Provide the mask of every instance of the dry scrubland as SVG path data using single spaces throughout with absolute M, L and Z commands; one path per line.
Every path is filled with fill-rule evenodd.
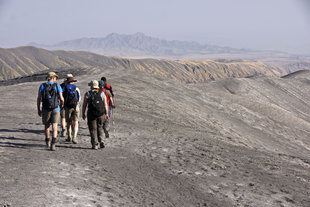
M 90 149 L 91 145 L 86 121 L 80 121 L 79 144 L 75 145 L 66 143 L 62 137 L 56 152 L 47 151 L 44 144 L 43 126 L 36 112 L 36 96 L 38 87 L 41 82 L 28 82 L 7 86 L 0 86 L 2 97 L 0 101 L 1 124 L 0 133 L 0 206 L 133 206 L 220 206 L 268 206 L 303 207 L 310 206 L 310 117 L 309 113 L 310 93 L 310 73 L 306 71 L 284 78 L 270 77 L 242 78 L 232 78 L 206 83 L 193 83 L 189 84 L 141 71 L 131 70 L 104 70 L 92 67 L 86 74 L 79 74 L 77 84 L 83 93 L 88 89 L 87 84 L 90 80 L 107 76 L 114 88 L 116 95 L 115 119 L 111 129 L 111 137 L 106 140 L 106 149 L 95 151 Z

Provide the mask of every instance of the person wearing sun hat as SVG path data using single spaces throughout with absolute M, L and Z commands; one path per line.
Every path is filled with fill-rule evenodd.
M 107 99 L 105 95 L 102 91 L 99 90 L 99 85 L 97 80 L 93 80 L 87 85 L 89 85 L 91 90 L 85 93 L 83 102 L 82 111 L 82 116 L 84 121 L 86 118 L 86 107 L 87 109 L 87 122 L 91 138 L 92 149 L 96 150 L 99 148 L 98 144 L 100 143 L 100 148 L 104 148 L 105 147 L 103 139 L 104 138 L 103 125 L 105 120 L 108 119 L 108 114 L 107 116 L 108 108 Z
M 45 141 L 47 146 L 50 150 L 55 151 L 56 147 L 57 135 L 57 125 L 59 121 L 60 113 L 60 109 L 58 100 L 58 96 L 61 102 L 61 108 L 64 104 L 64 99 L 62 93 L 63 91 L 60 85 L 56 83 L 58 76 L 55 72 L 49 72 L 46 77 L 47 82 L 40 85 L 38 94 L 37 99 L 37 104 L 38 116 L 42 117 L 42 121 L 45 127 L 44 129 L 45 135 Z M 50 139 L 50 127 L 52 124 L 52 139 Z M 42 110 L 41 107 L 41 101 L 42 103 Z
M 78 143 L 77 139 L 78 127 L 78 122 L 80 111 L 79 107 L 80 99 L 80 92 L 79 88 L 73 83 L 77 82 L 73 76 L 67 76 L 67 78 L 65 82 L 66 84 L 63 90 L 63 94 L 65 102 L 64 106 L 65 110 L 65 117 L 67 125 L 67 136 L 68 136 L 66 140 L 68 142 L 73 142 L 73 144 L 77 144 Z
M 66 123 L 65 114 L 65 110 L 66 109 L 62 108 L 60 110 L 60 116 L 61 122 L 60 120 L 61 126 L 61 137 L 65 137 L 67 132 L 66 129 Z M 74 76 L 71 74 L 67 74 L 65 79 L 64 80 L 62 84 L 61 82 L 60 86 L 62 87 L 63 90 L 67 82 L 67 78 L 72 77 Z

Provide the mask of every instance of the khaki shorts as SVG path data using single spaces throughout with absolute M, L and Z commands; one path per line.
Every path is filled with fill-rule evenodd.
M 79 117 L 79 112 L 80 112 L 78 107 L 74 108 L 69 108 L 65 107 L 65 114 L 66 122 L 77 121 L 78 121 Z
M 58 123 L 59 121 L 60 115 L 60 111 L 43 111 L 42 116 L 42 122 L 44 125 L 54 123 Z
M 65 118 L 65 109 L 63 107 L 60 111 L 60 115 L 61 119 Z

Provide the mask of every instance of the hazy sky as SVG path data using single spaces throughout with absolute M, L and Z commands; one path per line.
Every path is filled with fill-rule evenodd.
M 4 48 L 21 46 L 33 42 L 44 44 L 53 44 L 63 41 L 86 37 L 104 37 L 113 32 L 121 34 L 133 34 L 137 32 L 141 32 L 147 35 L 168 40 L 180 40 L 193 41 L 205 44 L 211 44 L 241 48 L 280 50 L 292 52 L 306 52 L 310 55 L 310 0 L 0 0 L 0 47 Z

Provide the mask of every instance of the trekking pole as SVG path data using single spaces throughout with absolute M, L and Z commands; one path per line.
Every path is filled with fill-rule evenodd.
M 115 123 L 114 120 L 114 109 L 112 107 L 112 125 L 113 127 Z M 115 126 L 114 129 L 115 131 Z
M 114 118 L 115 118 L 114 115 L 114 109 L 112 106 L 112 125 L 113 127 L 114 125 L 113 130 L 115 133 L 115 128 L 114 123 L 115 125 Z M 115 100 L 113 97 L 114 105 L 115 107 Z

